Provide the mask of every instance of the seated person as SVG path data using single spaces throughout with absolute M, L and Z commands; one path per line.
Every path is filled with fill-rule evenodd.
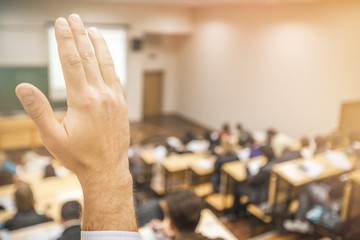
M 240 160 L 235 151 L 235 148 L 231 143 L 227 142 L 223 142 L 222 146 L 217 148 L 216 152 L 217 150 L 216 156 L 217 154 L 217 160 L 215 161 L 214 168 L 214 172 L 211 179 L 212 180 L 213 188 L 214 192 L 219 192 L 221 168 L 223 164 L 237 160 Z
M 319 135 L 314 138 L 314 139 L 316 147 L 314 153 L 314 155 L 322 153 L 329 149 L 329 142 L 328 142 L 326 137 Z
M 44 178 L 52 177 L 56 177 L 56 173 L 54 167 L 50 164 L 46 166 L 44 170 Z
M 166 232 L 166 230 L 157 228 L 159 226 L 153 226 L 157 229 L 154 230 L 160 231 L 164 234 L 173 234 L 173 236 L 165 235 L 165 237 L 174 237 L 175 240 L 207 240 L 210 239 L 200 234 L 195 232 L 201 216 L 201 212 L 203 208 L 203 203 L 201 198 L 191 191 L 187 190 L 182 190 L 184 191 L 175 192 L 168 195 L 163 205 L 166 218 L 169 220 L 170 229 Z
M 0 169 L 4 169 L 11 173 L 11 174 L 16 175 L 16 166 L 12 161 L 8 159 L 6 154 L 4 152 L 0 151 Z
M 341 198 L 343 192 L 345 177 L 341 177 L 337 178 L 331 179 L 318 183 L 312 183 L 302 188 L 299 192 L 299 205 L 297 210 L 295 214 L 294 220 L 284 220 L 284 228 L 289 231 L 304 233 L 308 233 L 311 231 L 311 227 L 310 223 L 306 219 L 306 215 L 309 210 L 316 205 L 320 205 L 325 209 L 331 211 L 331 206 L 333 201 L 337 199 Z
M 227 141 L 232 135 L 229 124 L 228 123 L 224 123 L 220 132 L 219 133 L 219 138 L 221 142 L 223 141 Z
M 271 172 L 272 166 L 278 161 L 274 157 L 273 152 L 270 146 L 268 145 L 260 147 L 262 155 L 266 157 L 267 161 L 265 165 L 261 167 L 256 175 L 251 175 L 247 168 L 247 178 L 245 182 L 237 185 L 235 187 L 234 193 L 233 212 L 235 216 L 239 216 L 238 215 L 241 209 L 240 202 L 240 197 L 244 195 L 248 197 L 250 202 L 256 204 L 261 203 L 266 201 L 268 197 L 268 191 Z
M 197 139 L 193 133 L 194 132 L 189 131 L 191 130 L 186 130 L 184 133 L 184 135 L 182 141 L 184 145 L 185 145 L 192 141 L 192 140 L 196 140 Z
M 239 203 L 240 197 L 244 195 L 248 197 L 251 203 L 259 204 L 267 201 L 268 197 L 268 192 L 271 172 L 273 165 L 279 163 L 299 158 L 301 158 L 300 150 L 295 148 L 299 148 L 296 144 L 290 145 L 285 142 L 282 146 L 278 145 L 279 149 L 283 147 L 283 152 L 279 158 L 275 158 L 274 152 L 270 144 L 266 144 L 260 148 L 262 155 L 266 157 L 267 161 L 265 165 L 261 167 L 256 175 L 252 175 L 247 171 L 248 174 L 245 182 L 235 186 L 234 195 L 233 212 L 237 217 L 241 209 L 240 202 Z M 303 148 L 309 146 L 308 142 L 305 138 L 301 140 Z M 270 132 L 270 138 L 274 135 Z
M 238 123 L 236 126 L 236 128 L 238 132 L 238 144 L 241 146 L 245 147 L 249 145 L 250 143 L 254 142 L 254 139 L 252 135 L 243 128 L 242 124 Z
M 61 209 L 61 221 L 64 226 L 65 229 L 61 236 L 58 240 L 80 240 L 81 234 L 80 218 L 82 209 L 81 204 L 77 201 L 71 201 L 64 203 Z
M 164 218 L 164 214 L 158 199 L 152 199 L 145 201 L 142 203 L 138 204 L 136 210 L 136 214 L 138 225 L 139 227 L 143 227 L 146 224 L 150 222 L 154 219 L 163 220 Z
M 12 184 L 14 183 L 14 177 L 12 173 L 5 169 L 0 169 L 0 186 L 2 186 Z
M 4 228 L 5 228 L 11 231 L 14 230 L 46 222 L 53 220 L 45 215 L 41 215 L 36 212 L 34 206 L 34 200 L 33 193 L 29 185 L 24 183 L 19 183 L 15 192 L 15 197 L 14 195 L 15 203 L 17 208 L 17 212 L 13 218 L 9 220 L 5 223 Z
M 209 130 L 204 133 L 204 139 L 208 141 L 209 143 L 209 151 L 213 154 L 215 153 L 214 149 L 218 146 L 220 145 L 220 141 L 218 132 Z

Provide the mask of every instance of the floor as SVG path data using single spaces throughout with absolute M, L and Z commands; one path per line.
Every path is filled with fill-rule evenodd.
M 131 137 L 132 141 L 145 144 L 150 143 L 157 144 L 161 144 L 165 142 L 167 137 L 174 136 L 181 138 L 183 137 L 185 131 L 190 131 L 197 136 L 203 136 L 208 129 L 181 117 L 177 116 L 167 116 L 165 117 L 159 117 L 146 120 L 142 122 L 131 123 Z M 257 235 L 253 240 L 260 240 L 264 239 L 275 240 L 310 240 L 311 238 L 301 235 L 289 233 L 279 234 L 274 231 L 273 232 L 271 227 L 261 223 L 258 223 L 257 230 Z M 220 213 L 217 213 L 218 216 L 229 229 L 239 240 L 246 239 L 252 239 L 250 233 L 250 222 L 248 218 L 242 218 L 238 220 L 229 220 Z M 149 194 L 141 189 L 137 192 L 144 197 Z

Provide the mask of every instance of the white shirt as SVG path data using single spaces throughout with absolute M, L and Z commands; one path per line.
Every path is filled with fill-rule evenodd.
M 118 239 L 125 240 L 141 240 L 141 235 L 137 232 L 116 231 L 82 231 L 81 234 L 81 240 L 120 240 Z

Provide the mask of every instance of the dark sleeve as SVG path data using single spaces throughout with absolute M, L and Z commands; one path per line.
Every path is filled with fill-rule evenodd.
M 271 171 L 271 170 L 273 163 L 272 162 L 268 163 L 259 169 L 259 173 L 253 176 L 250 175 L 248 169 L 247 170 L 247 183 L 249 183 L 251 185 L 257 185 L 265 183 L 263 182 L 268 182 L 270 177 Z

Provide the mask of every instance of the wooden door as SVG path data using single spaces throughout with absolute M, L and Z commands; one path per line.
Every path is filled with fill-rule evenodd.
M 162 112 L 162 101 L 163 79 L 163 74 L 160 70 L 156 72 L 145 72 L 144 76 L 144 80 L 143 103 L 143 114 L 144 118 L 146 118 L 160 116 Z

